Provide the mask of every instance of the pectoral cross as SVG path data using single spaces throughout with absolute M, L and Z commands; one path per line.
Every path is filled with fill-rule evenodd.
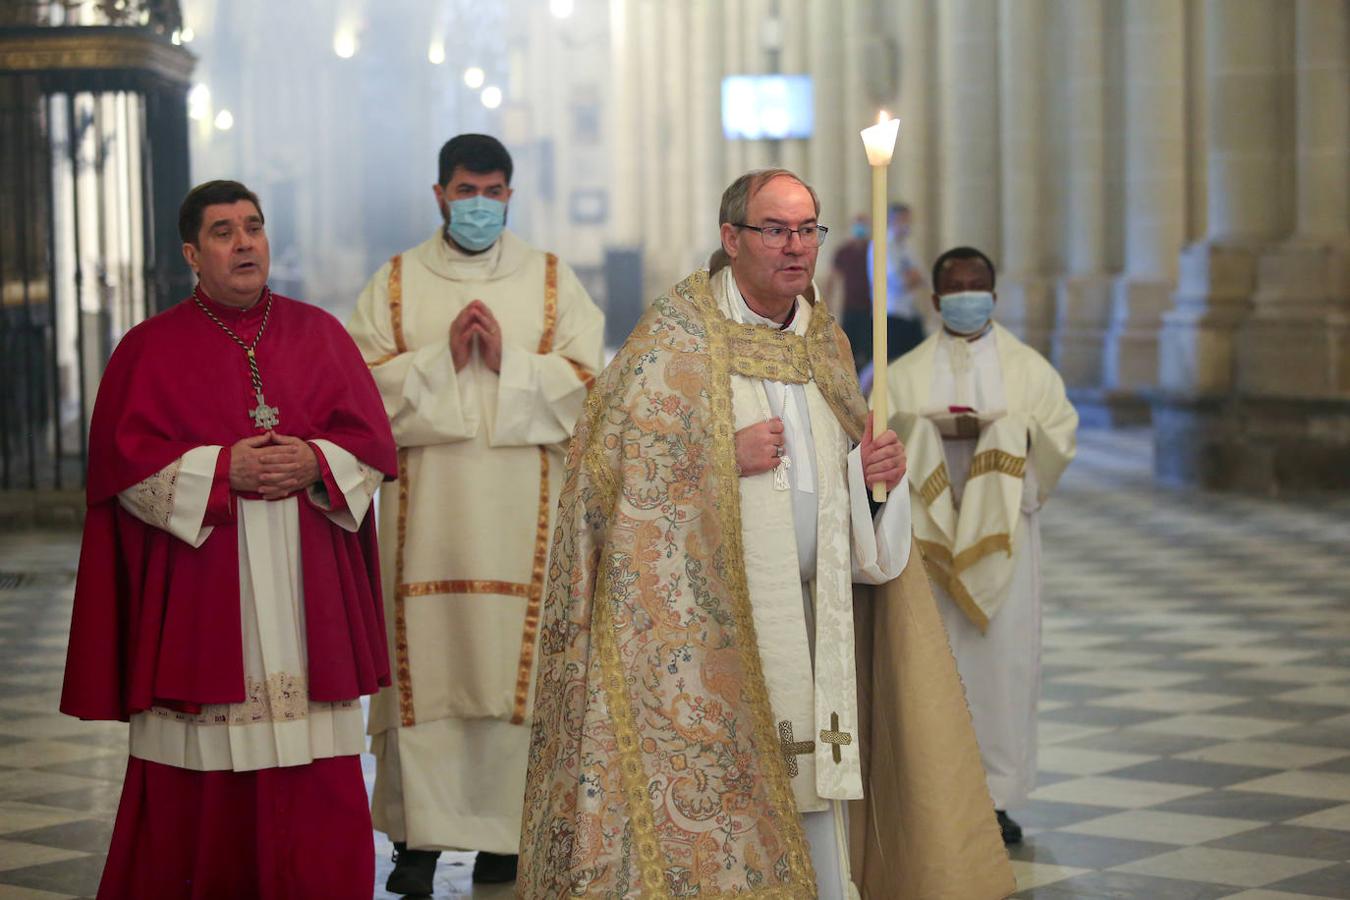
M 781 459 L 774 471 L 774 479 L 775 489 L 781 491 L 789 490 L 791 486 L 789 481 L 788 472 L 791 467 L 791 458 L 785 455 Z
M 274 428 L 279 422 L 279 408 L 267 405 L 260 388 L 254 393 L 258 404 L 248 415 L 253 419 L 255 427 L 265 431 Z
M 792 725 L 790 721 L 784 720 L 779 723 L 780 747 L 785 757 L 789 777 L 796 777 L 799 773 L 799 768 L 796 756 L 814 753 L 815 745 L 813 741 L 794 742 Z
M 842 760 L 841 747 L 851 745 L 853 740 L 852 735 L 848 732 L 839 730 L 839 717 L 837 713 L 832 713 L 830 729 L 820 731 L 820 741 L 833 745 L 831 748 L 834 762 L 838 765 Z

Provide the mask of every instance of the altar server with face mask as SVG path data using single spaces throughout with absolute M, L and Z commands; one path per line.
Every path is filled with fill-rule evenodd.
M 1039 512 L 1075 453 L 1078 416 L 1067 399 L 1062 379 L 1044 358 L 991 319 L 996 303 L 994 265 L 980 250 L 960 246 L 940 255 L 932 270 L 933 302 L 944 327 L 889 367 L 889 390 L 896 412 L 891 424 L 907 448 L 916 533 L 965 686 L 990 788 L 1006 844 L 1021 840 L 1021 829 L 1005 812 L 1024 801 L 1034 786 L 1036 770 L 1036 710 L 1040 689 L 1041 596 Z
M 538 618 L 565 449 L 591 383 L 602 364 L 603 317 L 570 267 L 505 230 L 513 163 L 503 144 L 488 135 L 462 134 L 443 145 L 434 192 L 444 223 L 428 240 L 383 264 L 364 288 L 349 328 L 380 389 L 398 449 L 398 482 L 381 492 L 379 525 L 387 627 L 395 681 L 372 701 L 369 727 L 377 769 L 372 808 L 374 824 L 395 842 L 396 866 L 386 886 L 393 893 L 430 894 L 439 850 L 479 850 L 473 880 L 488 883 L 514 879 L 526 771 Z

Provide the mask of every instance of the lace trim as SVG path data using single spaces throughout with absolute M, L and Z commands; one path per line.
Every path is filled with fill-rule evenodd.
M 272 722 L 301 721 L 307 719 L 312 710 L 343 710 L 359 707 L 359 701 L 355 699 L 332 702 L 311 702 L 308 696 L 307 675 L 280 672 L 269 675 L 265 681 L 250 677 L 245 680 L 246 696 L 244 702 L 231 704 L 206 704 L 200 714 L 191 714 L 160 707 L 152 707 L 148 712 L 158 717 L 200 726 L 245 725 Z
M 361 480 L 359 487 L 368 497 L 372 497 L 384 481 L 384 476 L 382 472 L 356 460 L 359 475 Z M 307 489 L 310 500 L 322 509 L 331 510 L 334 505 L 324 481 L 320 480 L 313 483 Z
M 159 471 L 122 492 L 122 497 L 137 517 L 148 524 L 166 530 L 173 514 L 177 478 L 182 464 L 181 457 Z
M 384 481 L 384 474 L 380 471 L 365 464 L 357 460 L 358 469 L 361 477 L 363 490 L 372 497 Z

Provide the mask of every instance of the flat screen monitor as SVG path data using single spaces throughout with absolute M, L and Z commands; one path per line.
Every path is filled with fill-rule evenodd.
M 810 75 L 736 75 L 724 77 L 722 84 L 722 120 L 725 137 L 729 139 L 764 140 L 809 138 L 813 128 L 813 84 Z

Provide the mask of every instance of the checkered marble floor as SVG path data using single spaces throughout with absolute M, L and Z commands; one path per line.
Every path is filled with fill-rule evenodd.
M 1041 714 L 1040 785 L 1029 804 L 1011 812 L 1027 829 L 1026 841 L 1012 852 L 1021 898 L 1149 898 L 1155 900 L 1350 898 L 1350 498 L 1291 503 L 1162 489 L 1150 480 L 1150 434 L 1139 432 L 1084 432 L 1080 455 L 1042 519 L 1046 552 L 1045 686 Z M 125 767 L 125 726 L 76 722 L 56 714 L 79 537 L 63 533 L 0 533 L 0 899 L 91 897 L 97 886 Z M 469 854 L 445 854 L 438 870 L 436 897 L 509 898 L 510 888 L 471 889 Z M 377 834 L 378 882 L 389 872 L 389 845 Z

